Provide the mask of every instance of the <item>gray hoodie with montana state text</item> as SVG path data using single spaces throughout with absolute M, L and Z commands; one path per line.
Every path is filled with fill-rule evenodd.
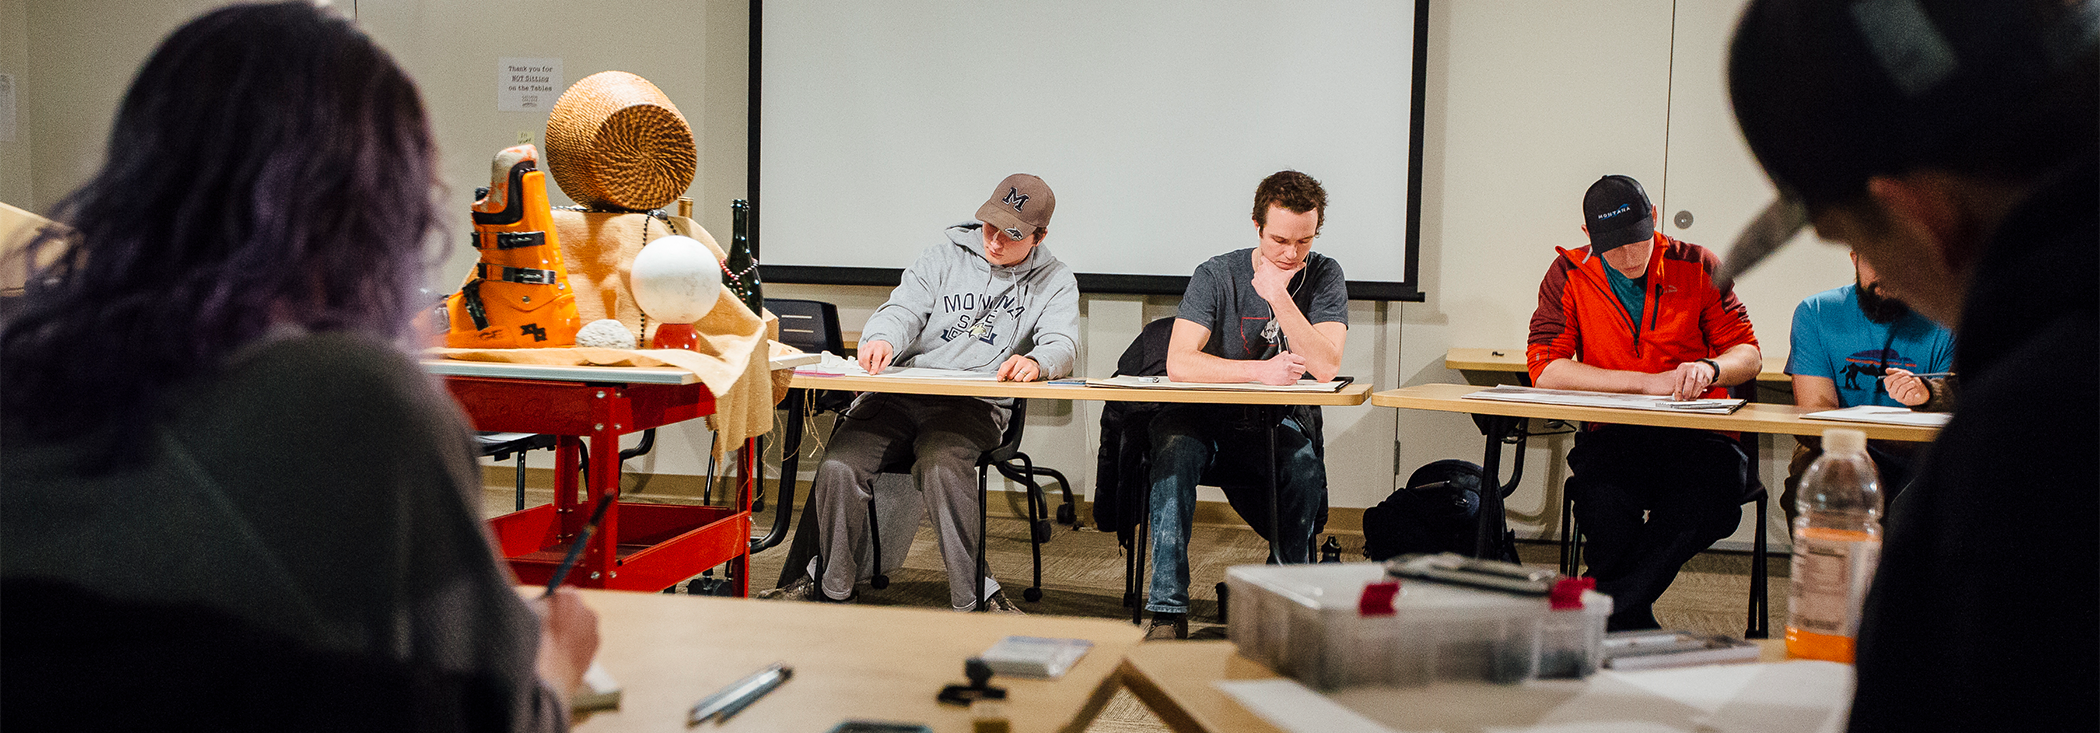
M 880 339 L 894 346 L 893 365 L 993 372 L 1012 354 L 1028 355 L 1041 365 L 1044 378 L 1055 379 L 1071 374 L 1076 355 L 1078 292 L 1073 272 L 1040 244 L 1022 262 L 1009 266 L 993 266 L 983 255 L 982 224 L 974 220 L 946 228 L 944 242 L 929 247 L 903 272 L 900 284 L 866 323 L 859 345 Z

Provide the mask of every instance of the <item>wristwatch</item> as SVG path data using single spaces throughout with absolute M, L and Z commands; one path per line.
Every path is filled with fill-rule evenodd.
M 1704 363 L 1713 368 L 1714 375 L 1711 381 L 1717 384 L 1722 372 L 1717 362 L 1710 358 L 1701 358 L 1696 361 Z

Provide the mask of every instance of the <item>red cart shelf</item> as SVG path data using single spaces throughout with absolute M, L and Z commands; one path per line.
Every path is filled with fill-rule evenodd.
M 618 498 L 619 436 L 708 415 L 714 411 L 714 397 L 702 384 L 637 384 L 446 376 L 445 383 L 478 430 L 556 434 L 555 502 L 496 517 L 490 521 L 501 552 L 522 584 L 546 584 L 603 491 L 613 492 L 614 500 L 567 582 L 580 587 L 656 591 L 725 563 L 735 596 L 747 595 L 750 530 L 750 477 L 756 476 L 756 450 L 747 442 L 731 507 L 622 502 Z M 578 497 L 578 475 L 583 456 L 588 454 L 590 471 L 584 497 Z

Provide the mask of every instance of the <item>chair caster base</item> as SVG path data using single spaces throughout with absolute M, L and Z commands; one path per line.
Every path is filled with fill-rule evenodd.
M 1229 606 L 1229 586 L 1223 582 L 1219 582 L 1216 586 L 1216 592 L 1218 600 L 1218 622 L 1222 624 L 1227 623 L 1227 614 Z
M 871 580 L 871 586 L 873 589 L 880 590 L 886 589 L 890 584 L 890 580 L 886 574 L 875 574 Z
M 1031 587 L 1024 590 L 1023 595 L 1024 600 L 1031 603 L 1039 602 L 1042 597 L 1042 592 L 1039 588 Z
M 1059 504 L 1056 515 L 1057 522 L 1070 526 L 1077 526 L 1076 510 L 1072 503 Z
M 1046 543 L 1052 540 L 1054 529 L 1052 524 L 1046 520 L 1039 520 L 1033 524 L 1034 540 L 1037 544 Z

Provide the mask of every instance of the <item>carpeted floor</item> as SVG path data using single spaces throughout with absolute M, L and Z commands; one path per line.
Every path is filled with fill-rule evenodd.
M 1051 541 L 1043 545 L 1043 598 L 1032 604 L 1021 599 L 1031 580 L 1030 547 L 1024 521 L 995 516 L 988 521 L 987 553 L 992 571 L 1024 613 L 1130 619 L 1130 609 L 1123 605 L 1125 566 L 1122 551 L 1113 534 L 1058 526 Z M 1741 635 L 1745 627 L 1750 558 L 1744 553 L 1708 552 L 1689 563 L 1654 609 L 1665 628 Z M 1198 526 L 1191 535 L 1191 637 L 1224 638 L 1224 627 L 1217 622 L 1216 584 L 1230 565 L 1263 562 L 1267 545 L 1245 527 Z M 891 585 L 881 592 L 861 584 L 859 602 L 873 605 L 948 606 L 947 581 L 930 526 L 922 523 L 901 568 L 888 569 Z M 1140 701 L 1123 691 L 1107 707 L 1088 730 L 1097 733 L 1151 733 L 1168 730 Z M 1783 624 L 1788 589 L 1786 556 L 1769 558 L 1771 613 L 1768 623 L 1776 630 Z M 779 575 L 786 548 L 778 547 L 752 557 L 753 593 L 770 586 Z M 1526 563 L 1549 567 L 1558 565 L 1557 544 L 1523 542 L 1519 550 Z M 484 512 L 490 517 L 511 511 L 516 496 L 509 487 L 490 487 L 485 491 Z M 1345 560 L 1361 560 L 1362 537 L 1337 534 Z M 629 499 L 693 504 L 690 498 L 629 495 Z M 549 491 L 527 489 L 527 505 L 550 502 Z M 755 518 L 761 533 L 772 519 L 770 511 Z

